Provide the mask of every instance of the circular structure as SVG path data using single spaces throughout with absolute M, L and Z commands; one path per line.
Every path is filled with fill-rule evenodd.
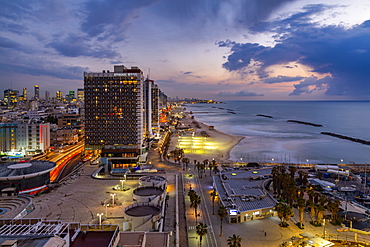
M 135 205 L 135 204 L 130 207 L 126 208 L 125 213 L 127 215 L 133 217 L 143 217 L 156 215 L 160 213 L 160 208 L 156 206 L 153 204 L 147 204 L 143 205 L 139 204 Z
M 165 187 L 166 179 L 165 177 L 159 176 L 142 176 L 144 177 L 140 177 L 139 181 L 139 185 L 142 186 L 154 186 L 163 188 Z
M 1 193 L 10 196 L 17 194 L 30 193 L 36 193 L 42 190 L 47 189 L 47 186 L 50 182 L 50 173 L 56 166 L 55 162 L 45 161 L 32 160 L 27 162 L 15 162 L 0 164 L 0 189 Z
M 133 192 L 134 195 L 143 196 L 158 196 L 162 194 L 163 194 L 164 190 L 160 188 L 151 186 L 146 186 L 144 187 L 140 187 L 135 189 Z
M 32 166 L 32 164 L 30 163 L 18 163 L 10 165 L 6 168 L 8 169 L 12 169 L 14 170 L 18 169 L 22 169 L 27 168 Z

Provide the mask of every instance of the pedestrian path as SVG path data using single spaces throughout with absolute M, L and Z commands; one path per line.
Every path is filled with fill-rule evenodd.
M 188 226 L 188 229 L 191 230 L 196 230 L 196 226 Z M 206 227 L 208 228 L 206 229 L 212 229 L 212 226 L 210 225 Z

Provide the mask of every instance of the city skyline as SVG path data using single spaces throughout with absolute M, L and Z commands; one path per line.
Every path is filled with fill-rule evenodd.
M 107 1 L 81 0 L 77 1 L 15 1 L 5 1 L 1 7 L 0 51 L 2 55 L 0 63 L 0 84 L 3 91 L 10 88 L 20 90 L 25 87 L 31 92 L 33 85 L 39 85 L 41 98 L 47 90 L 52 93 L 59 90 L 65 95 L 68 91 L 83 87 L 83 72 L 95 72 L 108 69 L 113 65 L 137 66 L 170 97 L 189 97 L 222 100 L 370 100 L 369 70 L 366 65 L 370 62 L 367 54 L 370 48 L 370 22 L 367 16 L 370 6 L 365 0 L 360 0 L 350 3 L 340 0 L 323 1 L 313 0 L 264 0 L 256 2 L 251 0 L 239 1 L 181 1 L 157 0 L 132 2 L 112 0 Z

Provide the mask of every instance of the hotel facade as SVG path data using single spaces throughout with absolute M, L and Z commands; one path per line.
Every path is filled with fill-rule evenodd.
M 138 160 L 147 150 L 148 133 L 151 126 L 151 118 L 148 118 L 145 111 L 148 110 L 146 103 L 149 99 L 144 95 L 148 95 L 144 76 L 143 71 L 136 67 L 128 68 L 122 65 L 114 66 L 114 71 L 88 72 L 84 72 L 85 120 L 85 150 L 101 150 L 102 161 L 111 164 L 111 169 L 124 169 L 130 167 L 136 166 Z

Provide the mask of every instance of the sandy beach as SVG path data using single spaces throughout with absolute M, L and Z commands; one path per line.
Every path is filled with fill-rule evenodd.
M 219 163 L 230 163 L 230 150 L 241 141 L 245 137 L 233 135 L 230 135 L 217 130 L 217 126 L 211 127 L 201 122 L 197 121 L 196 116 L 192 119 L 192 115 L 186 113 L 184 118 L 180 119 L 178 127 L 171 139 L 170 151 L 176 148 L 181 148 L 185 151 L 183 157 L 189 158 L 191 163 L 195 160 L 201 162 L 206 159 L 210 160 L 215 159 Z M 193 130 L 180 130 L 186 127 L 189 127 Z

